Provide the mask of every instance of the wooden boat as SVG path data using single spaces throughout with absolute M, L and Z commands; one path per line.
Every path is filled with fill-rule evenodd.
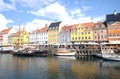
M 27 49 L 21 48 L 23 49 L 14 50 L 13 54 L 12 52 L 13 56 L 35 56 L 33 57 L 42 56 L 47 56 L 47 51 L 46 50 L 42 50 L 34 49 L 35 50 L 31 49 Z
M 73 50 L 64 48 L 61 48 L 57 49 L 57 50 L 54 54 L 54 55 L 59 56 L 73 56 L 77 53 Z

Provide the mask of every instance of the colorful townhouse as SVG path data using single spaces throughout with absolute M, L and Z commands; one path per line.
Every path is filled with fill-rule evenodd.
M 95 23 L 94 30 L 94 41 L 97 42 L 108 42 L 108 36 L 107 33 L 108 35 L 107 30 L 107 26 L 103 23 L 105 22 L 97 22 L 99 23 Z
M 15 33 L 13 33 L 9 36 L 10 40 L 10 44 L 11 43 L 15 46 L 19 47 L 24 45 L 28 45 L 29 43 L 29 32 L 28 32 L 24 30 L 21 30 Z
M 94 27 L 94 23 L 92 22 L 88 22 L 90 23 L 85 23 L 73 25 L 71 31 L 71 42 L 74 43 L 88 42 L 93 42 L 94 38 L 94 29 L 93 31 Z
M 59 43 L 59 33 L 61 26 L 62 28 L 61 22 L 62 21 L 58 22 L 55 22 L 50 24 L 48 30 L 48 44 L 51 45 L 58 45 Z
M 59 34 L 59 44 L 62 45 L 67 45 L 71 44 L 71 42 L 70 38 L 71 40 L 70 36 L 71 30 L 71 26 L 63 26 L 60 31 Z
M 3 40 L 3 35 L 1 31 L 0 33 L 0 46 L 2 46 Z
M 70 37 L 71 43 L 77 42 L 77 29 L 79 24 L 76 24 L 68 26 L 71 27 Z
M 32 45 L 34 45 L 39 43 L 39 38 L 38 38 L 40 30 L 41 29 L 36 29 L 38 30 L 35 30 L 31 32 L 30 31 L 29 39 L 29 43 Z
M 8 28 L 1 31 L 1 41 L 2 43 L 0 44 L 5 45 L 9 45 L 10 43 L 9 35 L 15 32 L 16 31 L 12 28 Z
M 120 13 L 117 13 L 116 11 L 112 14 L 110 14 L 106 15 L 106 18 L 108 30 L 108 39 L 110 43 L 119 43 L 120 45 Z
M 38 41 L 40 45 L 47 45 L 48 43 L 48 29 L 47 24 L 45 27 L 41 28 L 39 33 L 38 34 Z

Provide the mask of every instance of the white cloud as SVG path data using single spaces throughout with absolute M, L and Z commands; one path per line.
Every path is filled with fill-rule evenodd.
M 23 28 L 24 26 L 27 31 L 31 31 L 42 28 L 43 26 L 44 28 L 46 24 L 49 25 L 50 23 L 50 21 L 46 20 L 35 19 L 31 22 L 30 22 L 23 26 L 24 25 L 20 26 Z
M 1 13 L 0 16 L 0 31 L 8 27 L 5 26 L 9 23 L 13 22 L 15 22 L 11 20 L 7 20 Z
M 87 10 L 91 9 L 91 7 L 85 6 L 83 6 L 82 9 L 83 11 L 87 11 Z
M 14 2 L 10 2 L 12 3 L 10 4 L 5 3 L 3 0 L 0 0 L 0 12 L 8 10 L 16 10 L 16 8 Z
M 43 7 L 41 6 L 49 5 L 51 3 L 57 1 L 55 0 L 16 0 L 15 2 L 20 4 L 21 5 L 25 7 L 29 7 L 34 9 L 35 7 L 37 9 Z
M 56 2 L 56 3 L 51 4 L 43 8 L 41 8 L 37 11 L 36 12 L 34 11 L 29 11 L 29 13 L 39 16 L 47 17 L 48 18 L 54 20 L 59 20 L 64 21 L 65 24 L 71 23 L 69 24 L 73 23 L 77 23 L 86 22 L 89 21 L 87 22 L 91 21 L 91 17 L 87 16 L 85 16 L 83 12 L 84 12 L 90 9 L 90 7 L 84 6 L 80 9 L 76 8 L 76 9 L 69 10 L 69 11 L 68 13 L 66 7 L 65 7 L 62 5 Z
M 44 8 L 39 9 L 37 12 L 33 11 L 29 12 L 31 13 L 38 16 L 42 16 L 47 17 L 51 19 L 62 19 L 67 16 L 69 16 L 67 12 L 65 7 L 56 2 L 56 3 L 51 4 Z
M 95 22 L 101 21 L 105 21 L 105 15 L 101 15 L 103 16 L 94 17 L 93 20 Z

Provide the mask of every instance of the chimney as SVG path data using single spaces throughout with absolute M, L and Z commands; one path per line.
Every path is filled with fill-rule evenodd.
M 117 15 L 117 11 L 115 9 L 113 13 L 115 15 Z
M 46 27 L 49 25 L 45 24 L 45 28 Z

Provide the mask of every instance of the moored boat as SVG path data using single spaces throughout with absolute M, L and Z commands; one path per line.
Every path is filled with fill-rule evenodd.
M 116 61 L 120 61 L 120 54 L 116 54 L 115 51 L 115 50 L 112 46 L 112 48 L 109 46 L 104 46 L 101 48 L 102 58 L 106 60 Z
M 57 50 L 54 54 L 54 55 L 59 56 L 73 56 L 77 53 L 73 50 L 72 50 L 64 48 L 61 48 L 57 49 Z
M 14 48 L 13 46 L 3 46 L 0 48 L 0 52 L 3 53 L 8 53 L 13 52 Z

